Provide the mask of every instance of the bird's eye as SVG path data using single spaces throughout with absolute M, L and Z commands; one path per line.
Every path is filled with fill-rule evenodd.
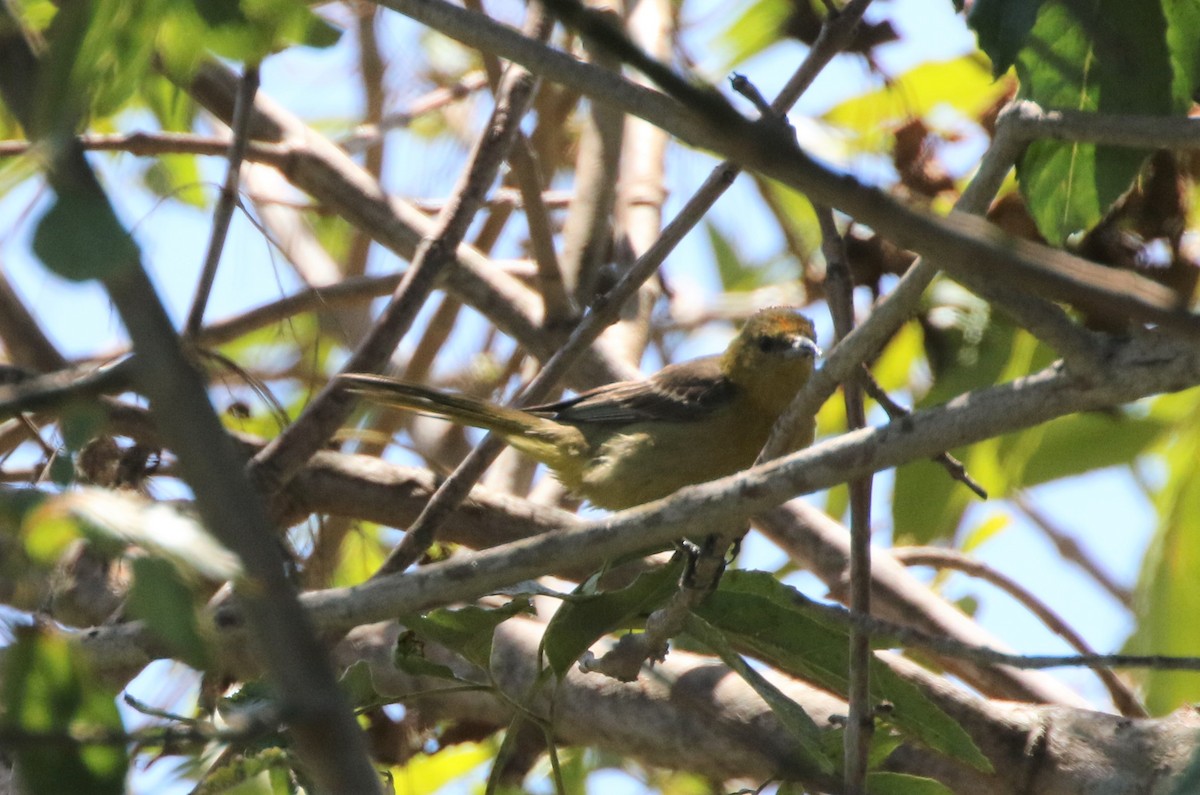
M 779 351 L 790 347 L 788 340 L 780 337 L 772 336 L 763 336 L 758 338 L 758 346 L 761 352 L 768 353 L 775 351 Z

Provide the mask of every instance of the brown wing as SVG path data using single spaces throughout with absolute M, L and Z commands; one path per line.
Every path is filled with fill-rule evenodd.
M 585 392 L 567 400 L 528 408 L 531 413 L 565 422 L 614 423 L 631 423 L 645 421 L 695 421 L 732 399 L 734 387 L 721 373 L 719 356 L 712 356 L 668 366 L 645 381 L 615 383 Z

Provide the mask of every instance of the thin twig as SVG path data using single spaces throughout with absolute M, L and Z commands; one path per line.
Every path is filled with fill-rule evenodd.
M 67 366 L 67 362 L 21 299 L 4 272 L 0 271 L 0 340 L 13 363 L 44 372 L 61 369 Z
M 889 552 L 876 547 L 872 553 L 872 615 L 925 630 L 931 634 L 952 637 L 966 643 L 1012 651 L 959 608 L 935 593 L 890 556 Z M 755 524 L 795 562 L 825 583 L 832 598 L 845 603 L 850 546 L 849 528 L 802 500 L 794 500 L 755 516 Z M 939 659 L 938 664 L 988 698 L 1086 707 L 1087 702 L 1059 680 L 1046 675 L 1003 667 L 980 666 L 949 659 Z
M 1049 540 L 1063 559 L 1074 564 L 1095 580 L 1097 584 L 1128 610 L 1133 610 L 1133 595 L 1130 589 L 1121 585 L 1073 538 L 1069 535 L 1033 503 L 1025 493 L 1019 492 L 1012 497 L 1014 503 Z
M 869 636 L 852 627 L 849 634 L 848 711 L 843 757 L 846 793 L 859 795 L 865 792 L 871 742 L 874 725 L 869 673 L 871 653 Z M 826 293 L 838 341 L 844 339 L 854 328 L 853 287 L 843 237 L 837 228 L 832 210 L 826 206 L 814 205 L 822 236 L 822 250 L 826 263 Z M 850 609 L 853 614 L 869 616 L 871 607 L 870 516 L 872 478 L 853 479 L 849 484 L 851 513 L 850 536 Z M 849 429 L 855 430 L 866 426 L 861 371 L 857 371 L 842 385 Z
M 862 370 L 863 385 L 866 391 L 884 410 L 892 421 L 912 415 L 912 410 L 898 403 L 881 387 L 864 363 Z M 988 493 L 967 471 L 964 464 L 948 452 L 943 452 L 931 459 L 942 465 L 951 478 L 962 483 L 982 500 L 988 500 Z
M 958 658 L 984 664 L 1006 665 L 1028 670 L 1068 667 L 1099 669 L 1110 668 L 1135 668 L 1165 671 L 1200 671 L 1200 657 L 1188 656 L 1118 654 L 1032 655 L 1002 652 L 990 648 L 963 643 L 949 638 L 934 636 L 922 631 L 869 616 L 856 615 L 840 606 L 817 602 L 797 592 L 792 592 L 791 596 L 798 607 L 845 627 L 855 628 L 878 641 L 884 640 L 950 657 Z
M 485 134 L 476 143 L 467 167 L 454 191 L 457 198 L 438 218 L 436 235 L 422 241 L 390 302 L 381 313 L 375 325 L 343 366 L 343 372 L 376 372 L 381 371 L 400 340 L 416 318 L 439 279 L 441 272 L 449 266 L 519 129 L 519 122 L 532 99 L 538 81 L 526 70 L 512 65 Z M 301 416 L 256 457 L 253 466 L 256 476 L 275 492 L 345 421 L 353 409 L 354 398 L 330 382 L 305 409 Z M 543 36 L 548 34 L 549 26 L 536 6 L 530 6 L 530 18 Z
M 412 102 L 405 110 L 383 115 L 377 124 L 368 123 L 360 125 L 346 135 L 335 139 L 347 152 L 356 153 L 378 143 L 388 131 L 408 127 L 419 118 L 469 96 L 487 85 L 487 76 L 481 71 L 472 71 L 451 85 L 436 88 L 424 96 Z
M 249 138 L 250 120 L 253 115 L 254 99 L 259 87 L 259 68 L 257 64 L 246 64 L 235 102 L 232 124 L 232 138 L 229 149 L 226 178 L 214 211 L 213 226 L 207 251 L 189 314 L 185 324 L 185 337 L 194 338 L 201 328 L 203 317 L 215 278 L 234 210 L 238 202 L 238 190 L 242 163 L 245 157 Z
M 942 569 L 951 569 L 975 576 L 1001 589 L 1024 606 L 1056 634 L 1082 655 L 1095 655 L 1094 650 L 1070 625 L 1034 594 L 1006 575 L 990 566 L 955 550 L 932 547 L 901 547 L 892 549 L 892 556 L 907 566 L 930 566 Z M 1128 685 L 1108 669 L 1097 669 L 1097 674 L 1108 691 L 1117 709 L 1124 715 L 1132 717 L 1147 717 L 1148 713 Z
M 261 150 L 292 183 L 351 224 L 368 231 L 374 239 L 406 261 L 411 261 L 421 241 L 438 236 L 438 222 L 405 200 L 388 194 L 341 150 L 260 92 L 253 126 L 269 145 L 255 144 L 250 151 Z M 475 248 L 463 243 L 452 253 L 453 265 L 442 272 L 442 287 L 471 306 L 540 359 L 548 359 L 561 347 L 562 335 L 542 327 L 540 301 L 535 293 Z M 204 107 L 223 119 L 230 119 L 238 78 L 220 64 L 205 63 L 194 76 L 187 88 Z M 579 389 L 631 376 L 628 368 L 595 348 L 585 352 L 568 376 L 571 384 Z M 288 473 L 281 465 L 263 479 L 285 481 Z
M 508 156 L 524 205 L 530 242 L 530 248 L 537 270 L 538 278 L 537 285 L 541 294 L 544 308 L 543 325 L 553 328 L 575 316 L 574 305 L 566 288 L 561 264 L 555 249 L 553 233 L 546 208 L 541 199 L 544 181 L 535 150 L 524 132 L 519 132 Z M 499 90 L 503 69 L 500 59 L 487 50 L 480 50 L 485 68 L 485 83 L 491 84 L 494 94 Z M 478 0 L 468 0 L 464 5 L 479 13 L 484 13 Z

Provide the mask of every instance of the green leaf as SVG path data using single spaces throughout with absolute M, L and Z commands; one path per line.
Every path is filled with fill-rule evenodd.
M 33 736 L 43 734 L 60 739 L 56 741 L 20 743 L 15 754 L 23 782 L 34 795 L 56 795 L 63 792 L 121 795 L 129 761 L 123 744 L 101 743 L 79 745 L 62 741 L 63 737 L 123 731 L 113 694 L 101 688 L 62 636 L 31 627 L 16 627 L 16 643 L 7 649 L 3 675 L 4 708 L 0 722 L 8 732 Z
M 1200 4 L 1193 2 L 1165 2 L 1162 7 L 1166 22 L 1167 49 L 1173 76 L 1171 88 L 1171 95 L 1176 108 L 1188 108 L 1200 85 L 1200 36 L 1195 35 L 1200 28 Z
M 954 795 L 953 791 L 934 779 L 908 774 L 889 772 L 873 772 L 867 774 L 867 789 L 868 795 Z
M 438 609 L 427 614 L 402 617 L 399 622 L 422 638 L 435 642 L 456 652 L 469 661 L 485 670 L 489 667 L 494 629 L 501 623 L 519 614 L 534 612 L 528 599 L 516 598 L 501 607 L 492 609 L 470 606 L 453 609 Z
M 993 75 L 998 77 L 1005 73 L 1013 64 L 1019 51 L 1023 48 L 1033 27 L 1043 0 L 976 0 L 967 15 L 968 24 L 976 33 L 980 49 L 988 55 L 993 64 Z
M 1021 369 L 1028 354 L 1017 349 L 1015 329 L 1005 321 L 992 321 L 988 307 L 955 286 L 935 287 L 932 296 L 934 305 L 927 310 L 924 327 L 926 357 L 934 374 L 934 384 L 918 404 L 921 408 L 941 404 L 965 392 L 997 383 L 1008 370 Z M 898 467 L 895 476 L 892 509 L 895 538 L 905 543 L 928 543 L 935 539 L 953 535 L 965 511 L 975 498 L 966 487 L 948 477 L 941 466 L 927 460 L 919 460 Z M 992 493 L 1005 484 L 995 482 L 991 474 L 1000 472 L 990 451 L 995 442 L 989 440 L 966 449 L 949 451 L 963 461 L 971 475 Z
M 745 265 L 729 239 L 711 222 L 705 220 L 705 227 L 723 290 L 727 292 L 746 291 L 759 286 L 759 276 L 755 269 Z
M 1159 523 L 1145 557 L 1135 600 L 1137 614 L 1136 631 L 1126 646 L 1131 653 L 1189 656 L 1200 655 L 1200 626 L 1178 618 L 1200 612 L 1200 589 L 1196 588 L 1196 572 L 1200 570 L 1200 534 L 1195 532 L 1195 517 L 1200 515 L 1200 472 L 1195 463 L 1200 455 L 1200 413 L 1193 390 L 1191 394 L 1192 411 L 1178 420 L 1175 428 L 1184 429 L 1171 439 L 1161 458 L 1167 469 L 1167 481 L 1155 499 Z M 1141 673 L 1141 687 L 1147 707 L 1153 715 L 1166 714 L 1183 705 L 1200 700 L 1200 681 L 1188 672 L 1150 671 Z
M 550 667 L 559 678 L 565 676 L 575 662 L 597 639 L 619 628 L 629 626 L 635 618 L 644 617 L 661 604 L 677 589 L 683 566 L 682 556 L 675 556 L 668 565 L 639 575 L 634 582 L 624 588 L 588 595 L 576 595 L 564 603 L 550 620 L 542 641 L 543 649 Z
M 105 278 L 137 262 L 140 255 L 136 244 L 121 225 L 102 193 L 81 190 L 61 193 L 38 222 L 33 241 L 33 250 L 50 270 L 65 278 L 77 281 Z
M 719 657 L 727 666 L 741 677 L 768 705 L 781 723 L 798 743 L 797 748 L 805 763 L 822 774 L 832 774 L 835 769 L 835 760 L 829 758 L 822 740 L 822 732 L 802 706 L 788 697 L 737 654 L 720 631 L 696 615 L 691 615 L 688 620 L 687 632 Z
M 144 76 L 153 71 L 151 65 L 155 52 L 156 32 L 169 6 L 164 0 L 144 0 L 134 3 L 123 0 L 94 0 L 90 2 L 59 4 L 59 10 L 46 33 L 47 51 L 43 57 L 38 87 L 41 104 L 38 108 L 34 134 L 39 137 L 74 134 L 82 120 L 92 116 L 110 116 L 125 106 L 140 88 Z
M 727 71 L 736 65 L 767 48 L 781 39 L 783 28 L 792 13 L 792 0 L 756 0 L 747 6 L 745 10 L 722 35 L 718 43 L 728 51 L 728 59 L 722 71 Z
M 394 795 L 434 795 L 440 792 L 459 792 L 481 791 L 474 789 L 464 780 L 467 775 L 495 759 L 495 749 L 486 743 L 465 743 L 457 745 L 443 747 L 434 754 L 416 754 L 402 766 L 396 766 L 391 769 Z M 447 786 L 457 782 L 454 788 Z M 501 792 L 511 792 L 515 790 L 501 790 Z
M 337 42 L 341 32 L 318 17 L 304 4 L 285 0 L 191 0 L 198 19 L 208 28 L 206 43 L 220 55 L 232 59 L 256 64 L 272 53 L 294 43 L 317 47 L 327 47 Z
M 205 669 L 209 660 L 208 649 L 201 635 L 196 609 L 197 596 L 183 579 L 174 565 L 168 561 L 147 556 L 138 556 L 132 562 L 133 580 L 127 603 L 130 614 L 144 621 L 152 632 L 163 641 L 180 659 L 198 669 Z
M 425 655 L 424 644 L 412 630 L 406 630 L 399 635 L 392 656 L 393 663 L 397 669 L 414 676 L 427 676 L 458 681 L 462 681 L 448 666 L 428 660 Z
M 197 114 L 197 105 L 191 97 L 180 85 L 157 73 L 146 74 L 140 96 L 147 108 L 153 113 L 163 131 L 187 132 L 191 130 Z
M 240 560 L 211 536 L 199 522 L 168 504 L 154 502 L 137 494 L 92 488 L 86 488 L 58 496 L 46 507 L 65 512 L 81 521 L 92 537 L 117 542 L 123 546 L 136 545 L 189 571 L 216 582 L 236 579 L 242 572 Z
M 203 209 L 209 204 L 195 156 L 178 154 L 163 154 L 151 161 L 143 176 L 143 182 L 150 191 L 161 198 L 173 198 L 195 207 Z
M 1087 4 L 1066 3 L 1061 0 L 1046 0 L 1040 8 L 1033 30 L 1016 60 L 1021 97 L 1031 99 L 1048 109 L 1066 109 L 1117 114 L 1185 115 L 1192 102 L 1184 88 L 1194 84 L 1195 64 L 1187 68 L 1175 54 L 1182 46 L 1195 53 L 1195 43 L 1183 44 L 1184 35 L 1169 31 L 1162 3 L 1150 1 L 1102 0 Z M 1091 228 L 1133 181 L 1145 160 L 1146 151 L 1040 139 L 1030 145 L 1017 164 L 1022 193 L 1041 232 L 1053 245 L 1061 245 L 1072 233 Z M 1188 19 L 1197 13 L 1172 11 Z M 1194 27 L 1186 38 L 1194 38 Z
M 789 249 L 805 257 L 812 255 L 819 249 L 820 233 L 819 222 L 813 205 L 807 197 L 790 187 L 771 180 L 756 178 L 756 183 L 765 201 L 771 206 L 773 215 L 783 228 L 789 243 Z M 794 278 L 794 276 L 784 276 L 783 278 Z
M 339 678 L 339 686 L 347 695 L 350 702 L 356 710 L 370 709 L 394 702 L 396 699 L 380 692 L 375 683 L 370 664 L 363 660 L 359 660 L 348 667 Z
M 965 56 L 941 62 L 926 62 L 891 80 L 883 87 L 848 99 L 827 111 L 821 118 L 828 123 L 852 133 L 856 139 L 850 143 L 858 150 L 873 152 L 890 150 L 894 142 L 894 121 L 928 117 L 937 108 L 952 108 L 968 119 L 974 119 L 1006 93 L 1009 87 L 1002 81 L 995 81 L 982 58 Z
M 775 667 L 837 693 L 846 694 L 848 687 L 848 632 L 807 608 L 807 598 L 763 572 L 730 571 L 725 574 L 719 587 L 694 612 L 719 629 L 738 647 Z M 889 668 L 873 658 L 870 673 L 872 698 L 877 702 L 890 702 L 893 708 L 886 719 L 909 738 L 983 771 L 992 768 L 968 734 L 915 686 L 901 679 Z

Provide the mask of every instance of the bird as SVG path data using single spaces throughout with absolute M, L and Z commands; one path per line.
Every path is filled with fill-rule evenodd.
M 733 474 L 753 465 L 776 421 L 810 377 L 820 353 L 811 321 L 791 307 L 772 307 L 754 312 L 723 352 L 667 366 L 645 380 L 611 383 L 557 402 L 520 408 L 501 406 L 477 397 L 443 391 L 379 375 L 347 373 L 339 377 L 340 386 L 377 404 L 440 417 L 460 425 L 482 428 L 498 434 L 511 446 L 547 466 L 569 491 L 600 509 L 621 510 L 665 497 L 681 488 Z M 810 445 L 814 437 L 815 420 L 801 425 L 789 444 L 792 450 Z

